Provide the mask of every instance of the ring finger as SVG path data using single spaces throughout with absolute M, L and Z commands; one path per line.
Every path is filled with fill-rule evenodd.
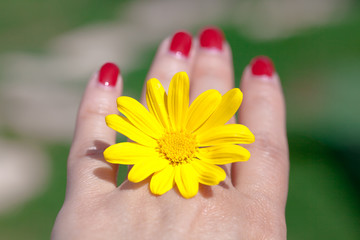
M 212 27 L 203 29 L 199 35 L 199 44 L 194 61 L 191 78 L 192 80 L 190 90 L 190 101 L 194 100 L 198 95 L 207 90 L 212 89 L 218 90 L 222 95 L 231 89 L 234 85 L 233 67 L 231 50 L 229 45 L 225 41 L 222 31 Z M 231 165 L 229 164 L 225 166 L 224 165 L 227 175 L 229 175 Z M 233 117 L 229 122 L 234 123 Z M 225 117 L 226 121 L 230 120 Z M 229 114 L 232 111 L 228 111 Z

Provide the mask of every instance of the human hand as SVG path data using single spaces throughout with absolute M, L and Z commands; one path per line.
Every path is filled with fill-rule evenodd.
M 238 122 L 249 127 L 256 137 L 255 143 L 245 146 L 251 153 L 250 161 L 231 164 L 224 166 L 227 176 L 226 180 L 215 186 L 200 185 L 199 194 L 190 199 L 183 198 L 175 188 L 160 196 L 155 196 L 149 191 L 148 180 L 140 183 L 133 183 L 125 180 L 120 186 L 116 186 L 117 166 L 106 162 L 103 157 L 103 152 L 106 147 L 115 143 L 115 131 L 107 127 L 104 120 L 106 115 L 117 113 L 116 99 L 122 92 L 122 79 L 114 65 L 108 64 L 102 67 L 100 73 L 92 78 L 88 85 L 79 110 L 75 134 L 68 161 L 68 178 L 65 202 L 56 220 L 52 235 L 52 239 L 280 239 L 286 239 L 285 208 L 287 194 L 289 165 L 285 123 L 285 106 L 279 79 L 267 59 L 257 58 L 246 68 L 242 77 L 241 88 L 244 94 L 244 99 L 239 112 Z M 223 94 L 232 88 L 234 83 L 231 50 L 219 31 L 215 29 L 203 30 L 191 49 L 191 37 L 180 32 L 171 39 L 165 39 L 160 46 L 146 79 L 154 77 L 160 80 L 165 89 L 168 89 L 171 77 L 177 72 L 184 71 L 190 75 L 190 100 L 194 100 L 199 94 L 209 89 L 216 89 Z

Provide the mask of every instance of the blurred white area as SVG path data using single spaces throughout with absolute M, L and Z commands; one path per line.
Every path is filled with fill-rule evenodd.
M 0 139 L 0 150 L 1 154 L 0 163 L 0 214 L 3 214 L 19 206 L 27 201 L 36 194 L 42 192 L 45 187 L 49 176 L 49 161 L 46 155 L 38 148 L 28 143 L 11 141 Z
M 312 27 L 327 24 L 341 20 L 346 13 L 350 6 L 350 1 L 346 0 L 278 0 L 246 1 L 221 0 L 177 1 L 138 1 L 131 1 L 117 21 L 105 23 L 99 23 L 81 28 L 68 33 L 53 40 L 46 49 L 46 54 L 40 55 L 25 53 L 16 53 L 0 56 L 0 61 L 4 70 L 0 84 L 0 106 L 3 118 L 0 123 L 10 128 L 18 134 L 35 139 L 50 141 L 69 141 L 72 136 L 76 112 L 83 90 L 74 88 L 74 82 L 85 82 L 105 61 L 115 61 L 126 73 L 136 68 L 142 61 L 143 50 L 158 44 L 163 38 L 170 35 L 178 29 L 199 30 L 195 28 L 218 23 L 230 23 L 238 27 L 239 31 L 251 38 L 262 40 L 287 37 Z
M 260 40 L 268 40 L 289 37 L 296 34 L 301 34 L 301 31 L 316 27 L 332 24 L 342 20 L 350 10 L 352 1 L 348 0 L 343 1 L 341 0 L 263 0 L 259 1 L 239 1 L 236 8 L 232 10 L 238 13 L 233 15 L 233 19 L 239 26 L 239 31 L 253 39 Z

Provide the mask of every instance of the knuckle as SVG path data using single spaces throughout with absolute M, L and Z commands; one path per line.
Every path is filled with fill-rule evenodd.
M 273 202 L 268 199 L 261 194 L 257 196 L 252 198 L 248 206 L 246 206 L 246 216 L 248 220 L 248 223 L 252 233 L 251 236 L 258 236 L 252 239 L 286 239 L 286 225 L 284 209 L 280 209 L 274 206 Z
M 255 157 L 261 161 L 261 164 L 258 165 L 257 172 L 260 176 L 266 176 L 262 182 L 259 186 L 251 187 L 252 191 L 256 194 L 257 193 L 267 197 L 274 200 L 275 202 L 279 200 L 277 197 L 281 191 L 287 191 L 283 189 L 285 189 L 287 180 L 287 173 L 289 170 L 289 156 L 287 143 L 285 138 L 279 138 L 271 137 L 271 134 L 257 134 L 253 149 L 249 152 L 253 152 Z
M 279 139 L 279 136 L 273 136 L 275 135 L 270 133 L 264 132 L 255 135 L 255 139 L 254 146 L 256 149 L 256 151 L 260 152 L 263 158 L 264 157 L 273 160 L 280 159 L 284 159 L 288 158 L 288 149 L 287 145 L 286 140 L 282 139 Z
M 79 117 L 80 119 L 84 118 L 88 118 L 94 116 L 101 116 L 103 117 L 109 114 L 116 112 L 114 109 L 117 109 L 115 108 L 116 102 L 112 103 L 106 98 L 96 98 L 98 99 L 94 99 L 91 103 L 84 104 L 80 110 L 79 113 Z
M 215 78 L 223 79 L 224 78 L 232 79 L 232 69 L 230 64 L 226 61 L 225 61 L 221 58 L 219 58 L 214 56 L 211 58 L 205 58 L 207 59 L 203 61 L 205 63 L 201 63 L 197 65 L 197 69 L 199 73 L 199 75 L 204 75 L 211 76 Z
M 251 94 L 247 95 L 248 101 L 259 107 L 257 108 L 265 110 L 273 114 L 280 110 L 284 112 L 285 110 L 285 106 L 283 94 L 280 88 L 275 84 L 269 84 L 262 82 L 257 82 L 258 83 L 252 87 Z

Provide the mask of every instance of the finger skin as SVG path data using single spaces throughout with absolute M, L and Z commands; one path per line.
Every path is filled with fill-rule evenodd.
M 214 89 L 218 90 L 222 94 L 224 94 L 234 86 L 233 66 L 231 50 L 229 45 L 225 42 L 221 51 L 220 50 L 208 49 L 200 47 L 196 52 L 196 54 L 192 71 L 191 78 L 190 98 L 192 101 L 199 95 L 203 92 L 209 89 Z
M 119 75 L 115 87 L 105 86 L 98 82 L 98 74 L 95 74 L 90 80 L 85 91 L 78 113 L 74 138 L 71 148 L 68 160 L 68 174 L 67 195 L 81 194 L 85 192 L 93 193 L 107 191 L 116 187 L 116 178 L 117 166 L 116 166 L 105 161 L 102 153 L 108 146 L 115 143 L 116 132 L 108 127 L 105 122 L 105 115 L 114 114 L 118 113 L 116 102 L 117 97 L 121 94 L 122 88 L 122 79 Z
M 215 89 L 219 91 L 222 95 L 231 89 L 234 85 L 233 66 L 231 48 L 224 39 L 221 50 L 212 48 L 201 47 L 198 43 L 197 48 L 193 68 L 192 74 L 190 78 L 192 79 L 190 89 L 190 101 L 194 100 L 202 93 L 207 90 L 211 89 Z M 228 176 L 231 169 L 231 164 L 228 164 L 223 167 Z M 232 118 L 228 123 L 234 123 L 236 119 Z M 230 180 L 227 177 L 226 181 Z
M 288 187 L 289 162 L 288 153 L 288 146 L 286 134 L 285 113 L 285 104 L 281 86 L 278 76 L 275 72 L 272 77 L 264 76 L 256 76 L 252 74 L 250 67 L 247 67 L 244 72 L 241 83 L 241 89 L 244 95 L 244 99 L 239 111 L 239 123 L 246 125 L 252 131 L 255 136 L 255 142 L 245 146 L 251 153 L 250 159 L 246 162 L 238 163 L 234 163 L 232 167 L 232 179 L 236 188 L 252 196 L 259 194 L 270 200 L 282 209 L 285 207 Z
M 142 94 L 141 102 L 144 104 L 145 103 L 146 81 L 152 78 L 156 78 L 160 81 L 166 92 L 168 91 L 171 79 L 177 73 L 182 71 L 187 72 L 190 76 L 191 66 L 192 62 L 194 53 L 193 49 L 190 50 L 189 56 L 184 56 L 178 55 L 174 53 L 169 50 L 172 38 L 169 37 L 162 41 L 158 49 L 150 69 L 147 75 L 145 83 Z

